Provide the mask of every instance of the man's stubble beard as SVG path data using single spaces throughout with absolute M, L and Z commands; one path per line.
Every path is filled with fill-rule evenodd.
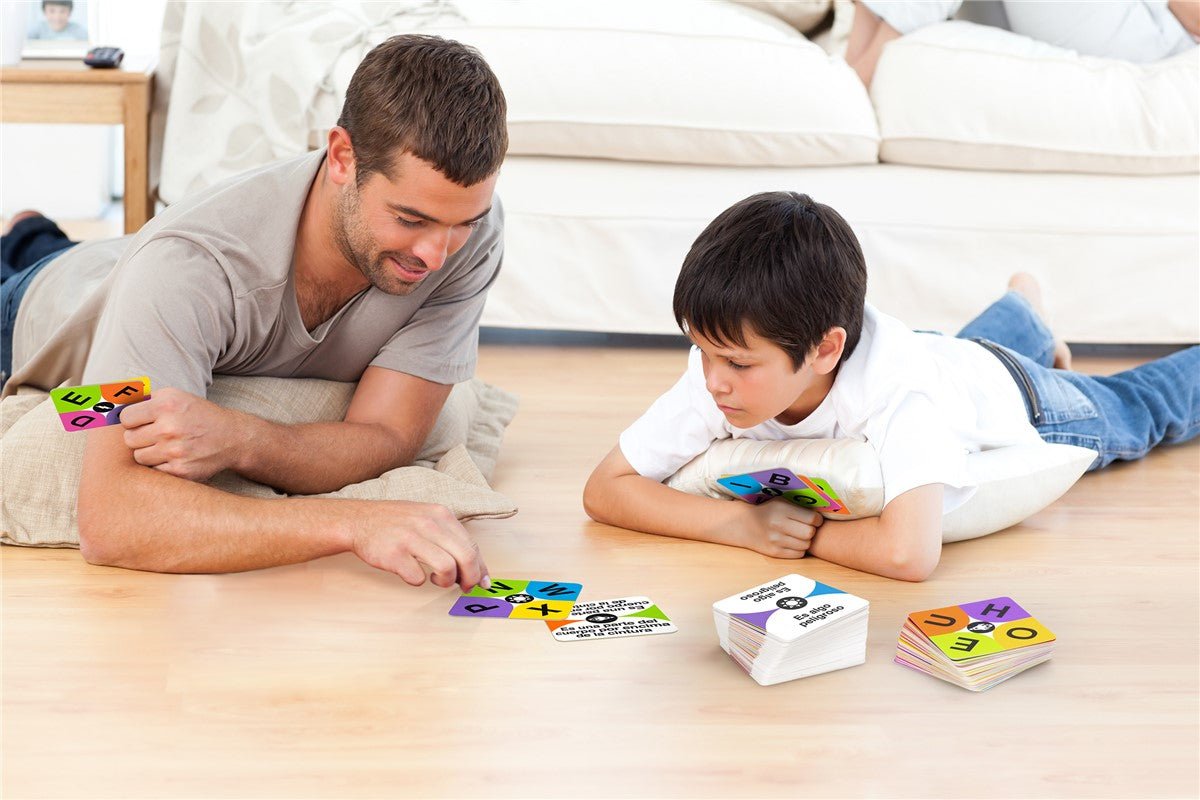
M 393 272 L 384 254 L 378 251 L 374 239 L 361 219 L 361 205 L 357 186 L 347 186 L 339 196 L 335 216 L 332 222 L 334 240 L 342 256 L 369 281 L 372 286 L 389 295 L 404 296 L 413 293 L 420 284 L 401 280 Z

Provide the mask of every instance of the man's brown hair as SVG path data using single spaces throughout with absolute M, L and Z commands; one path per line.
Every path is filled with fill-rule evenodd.
M 338 125 L 348 132 L 355 155 L 358 185 L 375 171 L 390 176 L 395 156 L 405 151 L 431 164 L 448 179 L 462 186 L 471 186 L 498 172 L 508 146 L 505 97 L 496 77 L 477 50 L 452 40 L 434 36 L 405 34 L 391 37 L 371 50 L 357 68 L 349 84 Z

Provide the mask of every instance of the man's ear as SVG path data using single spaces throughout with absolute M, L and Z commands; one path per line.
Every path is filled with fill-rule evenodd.
M 847 335 L 846 330 L 839 325 L 828 330 L 816 349 L 816 355 L 812 363 L 814 372 L 823 375 L 830 373 L 837 367 L 845 347 Z
M 327 139 L 328 149 L 326 158 L 327 172 L 328 178 L 337 185 L 342 186 L 354 183 L 356 176 L 356 161 L 349 134 L 345 129 L 335 125 L 329 131 Z

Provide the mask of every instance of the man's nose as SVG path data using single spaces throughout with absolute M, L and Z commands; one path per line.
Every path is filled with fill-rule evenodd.
M 413 254 L 422 261 L 429 270 L 436 271 L 442 267 L 450 253 L 451 239 L 451 232 L 448 228 L 437 226 L 425 233 L 413 248 Z

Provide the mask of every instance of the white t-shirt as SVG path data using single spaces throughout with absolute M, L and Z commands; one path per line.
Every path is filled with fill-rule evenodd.
M 870 443 L 880 457 L 886 503 L 915 487 L 936 483 L 944 484 L 944 512 L 949 512 L 967 500 L 975 491 L 966 474 L 966 454 L 1021 443 L 1041 441 L 1027 417 L 1025 402 L 1015 382 L 999 360 L 975 342 L 931 333 L 917 333 L 867 304 L 861 338 L 853 354 L 841 364 L 829 394 L 809 416 L 793 426 L 770 420 L 747 430 L 730 425 L 706 388 L 699 349 L 692 349 L 685 375 L 621 435 L 619 442 L 623 455 L 639 474 L 661 482 L 717 440 L 727 438 L 763 440 L 852 438 Z

